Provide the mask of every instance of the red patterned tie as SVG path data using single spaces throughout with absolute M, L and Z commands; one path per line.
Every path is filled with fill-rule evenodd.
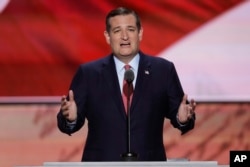
M 125 81 L 127 80 L 123 80 L 123 87 L 122 96 L 125 109 L 126 113 L 128 113 L 127 108 L 128 99 L 127 99 L 130 94 L 130 104 L 131 104 L 133 92 L 133 84 L 131 83 L 130 87 L 127 82 Z M 131 68 L 131 67 L 130 65 L 126 65 L 124 66 L 125 70 L 127 70 Z

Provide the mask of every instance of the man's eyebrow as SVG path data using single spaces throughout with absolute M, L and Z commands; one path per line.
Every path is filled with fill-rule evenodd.
M 120 27 L 122 26 L 117 26 L 113 28 L 112 29 L 122 28 Z
M 131 28 L 135 28 L 137 27 L 133 25 L 129 25 L 126 27 Z
M 113 28 L 112 27 L 111 31 L 116 30 L 121 28 L 121 26 L 118 26 Z M 125 28 L 132 28 L 136 29 L 136 26 L 130 25 L 129 25 Z
M 119 26 L 112 28 L 111 30 L 119 29 L 121 27 Z

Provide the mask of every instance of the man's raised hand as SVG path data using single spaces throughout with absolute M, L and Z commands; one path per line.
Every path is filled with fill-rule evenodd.
M 69 93 L 69 100 L 67 100 L 66 95 L 62 96 L 61 101 L 61 107 L 62 115 L 70 122 L 72 122 L 76 120 L 77 118 L 77 109 L 76 104 L 74 98 L 74 94 L 72 90 L 70 90 Z

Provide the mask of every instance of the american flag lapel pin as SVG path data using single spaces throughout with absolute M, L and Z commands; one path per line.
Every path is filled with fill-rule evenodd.
M 147 70 L 145 70 L 145 74 L 148 75 L 149 75 L 149 71 Z

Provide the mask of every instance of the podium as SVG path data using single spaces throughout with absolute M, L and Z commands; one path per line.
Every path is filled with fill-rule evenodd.
M 158 161 L 154 162 L 150 161 L 149 162 L 141 161 L 129 161 L 127 162 L 46 162 L 42 165 L 44 165 L 44 167 L 218 167 L 218 165 L 217 161 Z
M 40 167 L 229 167 L 229 165 L 218 165 L 217 161 L 178 161 L 172 160 L 174 161 L 169 160 L 167 161 L 136 161 L 108 162 L 45 162 L 44 161 L 43 166 L 39 166 Z M 21 166 L 24 167 L 29 167 L 27 166 Z M 32 166 L 34 167 L 38 167 L 38 166 Z
M 142 161 L 144 162 L 138 161 L 136 162 L 132 161 L 129 161 L 125 162 L 75 162 L 71 163 L 67 162 L 48 162 L 44 163 L 44 166 L 47 167 L 217 167 L 217 162 L 212 161 L 208 162 L 203 162 L 193 161 L 195 162 L 189 161 L 170 161 L 152 162 L 148 162 Z

